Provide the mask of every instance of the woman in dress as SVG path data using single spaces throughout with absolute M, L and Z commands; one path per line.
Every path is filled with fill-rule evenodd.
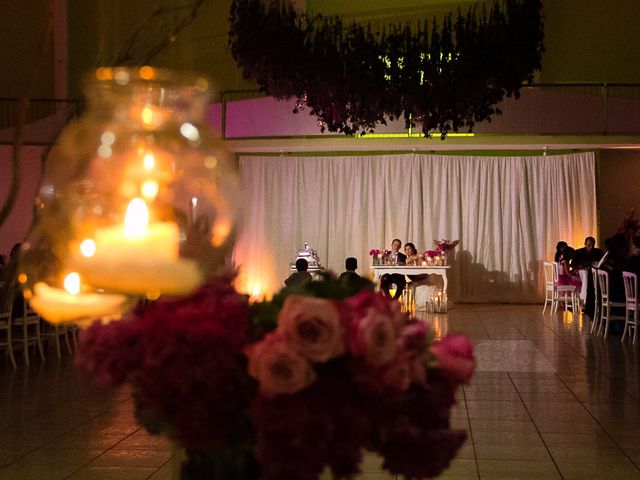
M 574 249 L 568 246 L 567 242 L 561 241 L 557 243 L 554 261 L 558 263 L 558 285 L 572 285 L 576 286 L 578 292 L 580 292 L 582 283 L 581 282 L 578 272 L 572 269 L 570 263 L 573 257 Z
M 405 243 L 404 250 L 405 254 L 407 258 L 406 261 L 406 265 L 421 265 L 422 260 L 424 260 L 423 256 L 419 254 L 414 244 L 409 242 Z

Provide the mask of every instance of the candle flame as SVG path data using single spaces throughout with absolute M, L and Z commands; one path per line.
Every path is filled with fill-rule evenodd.
M 141 189 L 142 195 L 149 200 L 154 200 L 159 190 L 159 186 L 157 181 L 152 180 L 148 180 L 142 183 Z
M 134 198 L 128 205 L 125 217 L 124 226 L 124 234 L 130 237 L 138 237 L 143 235 L 147 232 L 147 228 L 149 223 L 149 213 L 146 204 L 142 198 Z
M 73 295 L 78 295 L 80 292 L 80 278 L 78 272 L 70 272 L 65 278 L 63 283 L 65 290 L 69 293 Z
M 142 110 L 141 114 L 142 122 L 146 125 L 150 125 L 153 121 L 154 113 L 152 108 L 148 106 L 145 106 Z
M 155 158 L 153 154 L 154 153 L 149 152 L 144 155 L 143 163 L 146 170 L 151 170 L 154 168 L 155 164 Z
M 81 242 L 80 246 L 80 250 L 83 256 L 87 257 L 91 257 L 95 254 L 96 250 L 96 245 L 94 240 L 90 239 L 86 239 Z

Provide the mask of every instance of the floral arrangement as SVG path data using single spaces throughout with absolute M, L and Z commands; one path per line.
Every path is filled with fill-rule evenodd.
M 451 241 L 442 239 L 444 240 L 433 240 L 436 247 L 435 249 L 428 250 L 424 252 L 424 256 L 428 258 L 434 258 L 452 252 L 459 243 L 459 240 Z
M 82 333 L 76 363 L 101 383 L 114 386 L 129 382 L 133 387 L 137 419 L 151 432 L 167 434 L 187 451 L 181 472 L 181 479 L 316 479 L 328 468 L 335 478 L 350 478 L 357 474 L 364 450 L 379 454 L 387 471 L 414 479 L 436 476 L 446 468 L 465 439 L 465 432 L 450 429 L 449 412 L 457 387 L 471 378 L 475 365 L 469 341 L 459 334 L 437 341 L 424 323 L 401 312 L 400 305 L 369 289 L 350 291 L 333 278 L 281 290 L 271 301 L 251 304 L 232 287 L 233 275 L 215 278 L 188 299 L 158 301 L 143 307 L 122 321 L 103 324 L 96 322 Z
M 486 7 L 473 6 L 466 12 L 450 13 L 441 21 L 426 19 L 403 25 L 384 25 L 380 27 L 356 23 L 344 24 L 339 17 L 327 17 L 298 13 L 289 0 L 235 0 L 231 4 L 229 42 L 231 52 L 245 78 L 254 79 L 263 91 L 279 99 L 296 99 L 295 114 L 307 107 L 318 120 L 321 131 L 340 132 L 351 135 L 371 132 L 388 121 L 403 117 L 407 128 L 420 124 L 425 137 L 439 131 L 441 136 L 464 129 L 471 130 L 475 124 L 501 113 L 497 105 L 505 96 L 518 98 L 523 83 L 532 81 L 534 71 L 540 68 L 543 49 L 542 0 L 495 0 Z
M 386 250 L 382 249 L 383 250 L 377 249 L 372 249 L 369 251 L 369 255 L 372 256 L 380 255 L 384 255 L 388 253 Z
M 444 240 L 434 240 L 434 242 L 436 246 L 436 250 L 440 252 L 444 252 L 447 253 L 453 251 L 458 244 L 459 244 L 459 240 L 452 241 L 446 240 L 442 239 Z

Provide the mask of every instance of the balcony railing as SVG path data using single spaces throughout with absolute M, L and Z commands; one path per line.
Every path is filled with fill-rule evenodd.
M 632 83 L 599 84 L 595 83 L 560 83 L 556 84 L 535 84 L 522 86 L 520 100 L 506 99 L 498 106 L 504 114 L 493 116 L 492 121 L 478 124 L 473 128 L 476 135 L 604 135 L 640 136 L 640 84 Z M 292 114 L 295 102 L 278 102 L 257 90 L 222 91 L 220 103 L 213 106 L 209 119 L 215 127 L 221 129 L 225 139 L 260 139 L 337 136 L 329 133 L 321 134 L 316 118 L 308 114 L 308 109 L 296 115 Z M 25 122 L 27 133 L 24 139 L 25 143 L 49 144 L 54 141 L 57 133 L 69 116 L 78 113 L 82 104 L 75 100 L 47 99 L 30 99 L 25 112 Z M 11 143 L 12 135 L 11 130 L 18 122 L 19 98 L 0 98 L 0 143 Z M 401 137 L 421 136 L 418 128 L 408 132 L 402 119 L 380 127 L 375 134 L 357 138 L 367 139 L 380 136 Z
M 552 84 L 530 84 L 522 87 L 520 99 L 506 98 L 498 106 L 503 113 L 492 117 L 492 121 L 478 124 L 474 127 L 475 134 L 513 135 L 640 135 L 640 84 L 630 83 L 556 83 Z M 308 109 L 292 117 L 294 102 L 276 102 L 255 90 L 222 92 L 221 125 L 224 138 L 235 139 L 323 136 L 328 137 L 330 133 L 321 134 L 315 118 L 308 115 Z M 364 139 L 380 136 L 423 136 L 416 129 L 412 131 L 406 130 L 402 119 L 376 129 L 376 134 L 360 137 Z
M 79 102 L 75 100 L 59 99 L 33 98 L 28 101 L 25 113 L 25 124 L 29 124 L 46 118 L 61 112 L 77 111 L 79 107 Z M 4 98 L 0 97 L 0 130 L 15 127 L 17 123 L 20 105 L 20 99 L 14 98 Z

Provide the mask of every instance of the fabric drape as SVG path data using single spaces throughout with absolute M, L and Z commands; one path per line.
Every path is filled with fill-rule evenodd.
M 420 252 L 434 247 L 434 239 L 460 240 L 449 276 L 449 297 L 456 302 L 531 302 L 540 300 L 543 292 L 543 261 L 552 257 L 557 240 L 565 240 L 571 245 L 581 245 L 585 236 L 596 234 L 595 158 L 592 152 L 564 155 L 513 157 L 429 155 L 418 154 L 341 156 L 241 156 L 239 164 L 246 191 L 246 216 L 234 254 L 235 263 L 241 267 L 240 286 L 250 293 L 278 291 L 289 272 L 289 264 L 306 241 L 317 251 L 323 265 L 337 273 L 343 272 L 345 257 L 353 256 L 358 259 L 360 274 L 370 274 L 370 248 L 388 248 L 393 238 L 414 243 Z

